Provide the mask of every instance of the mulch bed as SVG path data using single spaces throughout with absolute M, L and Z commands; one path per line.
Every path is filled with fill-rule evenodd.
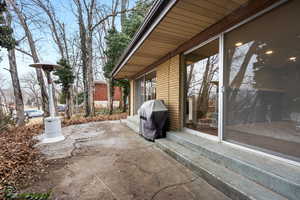
M 39 180 L 45 170 L 49 166 L 49 161 L 46 161 L 38 150 L 33 147 L 38 141 L 33 138 L 35 136 L 39 134 L 43 131 L 43 124 L 35 124 L 19 127 L 14 127 L 0 133 L 0 190 L 7 185 L 11 185 L 20 188 L 26 186 L 26 184 Z M 85 118 L 83 117 L 66 120 L 63 120 L 62 125 L 66 126 L 91 122 L 109 120 L 117 120 L 128 117 L 126 113 L 120 113 L 122 114 L 103 115 L 92 117 Z
M 112 120 L 116 120 L 125 119 L 127 117 L 127 113 L 119 113 L 121 114 L 105 115 L 100 115 L 93 117 L 87 117 L 89 118 L 82 117 L 70 119 L 64 119 L 62 123 L 62 126 L 67 126 L 72 125 L 85 123 L 99 121 Z

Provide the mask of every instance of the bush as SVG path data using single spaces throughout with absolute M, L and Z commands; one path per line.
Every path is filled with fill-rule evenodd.
M 2 133 L 2 132 L 7 130 L 7 129 L 12 127 L 15 126 L 15 121 L 11 115 L 0 115 L 0 133 Z

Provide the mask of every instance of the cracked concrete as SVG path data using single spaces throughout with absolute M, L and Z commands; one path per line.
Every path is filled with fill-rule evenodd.
M 63 133 L 66 137 L 65 141 L 52 144 L 38 144 L 37 146 L 53 164 L 54 167 L 50 167 L 47 174 L 42 180 L 25 189 L 25 191 L 40 192 L 52 190 L 52 199 L 59 200 L 65 199 L 88 200 L 129 200 L 133 199 L 142 200 L 183 200 L 195 199 L 212 200 L 229 200 L 226 196 L 211 186 L 202 179 L 198 177 L 185 167 L 155 147 L 153 143 L 144 140 L 118 121 L 113 121 L 109 122 L 95 122 L 84 124 L 71 126 L 63 128 Z

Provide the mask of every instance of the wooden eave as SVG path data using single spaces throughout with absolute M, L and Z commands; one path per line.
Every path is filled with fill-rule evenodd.
M 117 79 L 122 78 L 126 78 L 131 79 L 145 72 L 154 68 L 158 65 L 164 62 L 169 58 L 185 51 L 214 36 L 251 16 L 275 3 L 280 0 L 193 0 L 174 0 L 168 2 L 173 4 L 168 7 L 168 4 L 163 4 L 164 7 L 156 10 L 156 12 L 166 13 L 161 19 L 152 21 L 148 19 L 149 22 L 148 27 L 155 25 L 152 31 L 146 35 L 146 29 L 140 29 L 137 35 L 141 36 L 138 38 L 134 38 L 130 47 L 127 49 L 112 73 L 113 77 Z M 133 46 L 138 44 L 140 42 L 139 46 Z

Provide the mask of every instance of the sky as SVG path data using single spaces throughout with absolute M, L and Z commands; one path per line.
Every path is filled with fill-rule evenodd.
M 39 59 L 40 57 L 41 62 L 46 62 L 55 63 L 59 58 L 58 52 L 56 47 L 52 41 L 51 34 L 46 26 L 41 29 L 32 30 L 34 39 L 37 40 L 38 38 Z M 71 5 L 72 0 L 51 0 L 57 12 L 58 18 L 63 20 L 66 25 L 67 33 L 71 34 L 77 31 L 78 27 L 77 23 L 74 17 L 72 12 Z M 20 78 L 27 73 L 34 70 L 33 68 L 29 67 L 29 64 L 33 63 L 32 58 L 17 51 L 16 52 L 16 57 L 18 73 Z M 4 76 L 7 81 L 7 87 L 10 87 L 10 75 L 8 71 L 3 68 L 9 69 L 9 65 L 7 57 L 7 51 L 4 49 L 0 49 L 0 56 L 2 59 L 0 62 L 0 76 Z M 22 29 L 18 24 L 14 28 L 14 34 L 16 39 L 20 39 L 24 36 Z M 111 6 L 112 0 L 98 0 L 99 3 Z M 135 0 L 129 0 L 129 8 L 134 4 Z M 28 50 L 30 48 L 25 48 Z

